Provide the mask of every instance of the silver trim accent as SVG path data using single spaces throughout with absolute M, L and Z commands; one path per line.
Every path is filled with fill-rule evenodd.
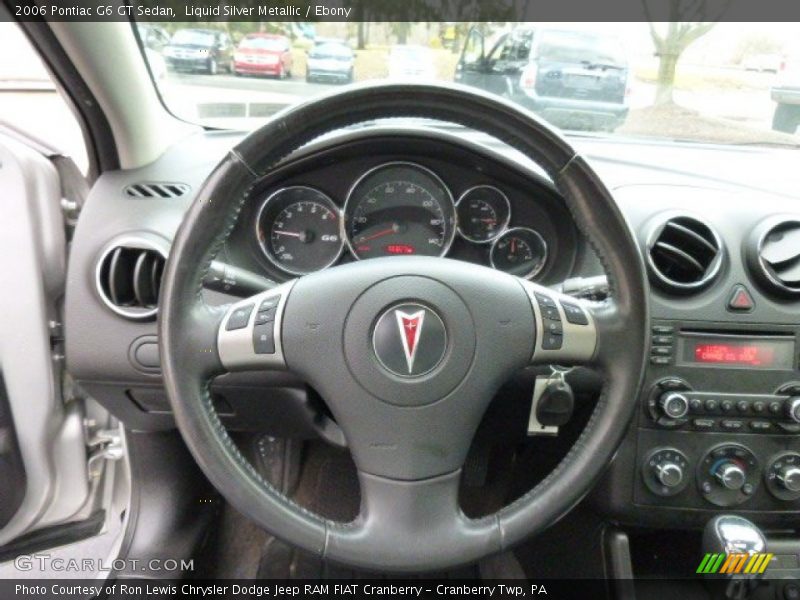
M 490 244 L 506 232 L 511 219 L 511 204 L 506 194 L 501 190 L 495 186 L 486 184 L 480 184 L 467 189 L 461 195 L 455 203 L 456 217 L 456 221 L 459 222 L 458 213 L 458 208 L 464 198 L 477 189 L 486 188 L 496 191 L 504 199 L 507 209 L 507 215 L 501 226 L 493 236 L 484 240 L 477 240 L 466 235 L 461 228 L 460 222 L 457 227 L 457 231 L 462 238 L 470 242 L 478 244 Z
M 537 276 L 541 273 L 545 266 L 549 257 L 549 248 L 544 238 L 540 233 L 533 229 L 528 227 L 515 227 L 507 229 L 493 240 L 490 250 L 489 258 L 490 266 L 499 271 L 506 272 L 495 266 L 493 255 L 497 244 L 508 235 L 520 231 L 526 231 L 531 233 L 538 237 L 544 249 L 544 257 L 541 263 L 524 276 L 514 275 L 523 279 L 530 279 Z
M 421 170 L 426 173 L 439 183 L 449 199 L 453 217 L 450 225 L 451 229 L 449 237 L 438 256 L 441 257 L 445 256 L 449 251 L 455 238 L 456 232 L 458 228 L 457 213 L 452 192 L 442 179 L 435 172 L 428 168 L 413 162 L 407 161 L 389 161 L 378 165 L 369 169 L 356 179 L 348 191 L 342 210 L 341 228 L 342 236 L 348 249 L 353 257 L 357 260 L 362 260 L 355 250 L 349 236 L 347 224 L 349 220 L 348 215 L 348 210 L 355 190 L 361 182 L 376 171 L 388 167 L 396 166 L 400 165 Z
M 155 251 L 166 261 L 169 255 L 169 244 L 164 240 L 152 234 L 127 234 L 122 236 L 115 238 L 104 247 L 95 265 L 95 290 L 104 304 L 115 313 L 126 318 L 134 320 L 146 320 L 154 317 L 158 311 L 158 306 L 151 309 L 140 309 L 120 307 L 114 304 L 105 294 L 101 280 L 102 266 L 105 261 L 112 252 L 120 247 Z
M 766 237 L 777 228 L 789 223 L 796 223 L 800 227 L 800 219 L 792 217 L 785 217 L 787 218 L 777 217 L 774 222 L 768 226 L 760 235 L 756 245 L 756 258 L 762 273 L 771 284 L 783 291 L 793 295 L 800 294 L 800 286 L 796 287 L 789 286 L 775 277 L 772 272 L 772 268 L 767 265 L 761 254 Z
M 284 311 L 288 297 L 293 286 L 297 280 L 291 280 L 274 288 L 239 301 L 230 306 L 220 324 L 217 336 L 218 353 L 223 366 L 230 372 L 257 368 L 282 369 L 286 368 L 282 344 L 282 324 Z M 258 308 L 264 300 L 277 295 L 281 295 L 277 308 L 274 322 L 275 334 L 275 354 L 255 354 L 253 343 L 253 329 Z M 234 311 L 249 304 L 254 304 L 246 327 L 230 331 L 225 329 L 229 318 Z
M 663 284 L 675 290 L 687 291 L 698 290 L 709 284 L 720 272 L 726 253 L 726 248 L 721 238 L 714 227 L 705 220 L 693 214 L 674 211 L 661 214 L 658 219 L 651 227 L 646 239 L 645 250 L 645 258 L 648 269 Z M 655 242 L 668 222 L 677 218 L 685 218 L 692 219 L 706 226 L 713 236 L 718 249 L 717 255 L 707 269 L 706 275 L 696 282 L 687 284 L 672 280 L 662 274 L 653 261 L 651 251 Z
M 271 193 L 261 204 L 257 212 L 255 223 L 256 239 L 262 252 L 273 266 L 287 274 L 300 276 L 327 269 L 338 261 L 343 253 L 344 243 L 342 232 L 343 213 L 341 208 L 337 206 L 330 196 L 318 189 L 307 185 L 292 185 L 280 188 Z M 299 189 L 310 190 L 319 194 L 329 203 L 329 208 L 338 216 L 339 224 L 338 228 L 340 240 L 339 247 L 334 258 L 324 266 L 319 269 L 308 271 L 296 270 L 290 269 L 280 263 L 269 248 L 268 239 L 265 234 L 263 243 L 259 236 L 261 221 L 263 213 L 268 204 L 274 201 L 277 196 L 292 189 Z
M 533 309 L 536 326 L 536 341 L 531 362 L 550 364 L 576 363 L 581 364 L 589 363 L 594 357 L 597 346 L 597 330 L 589 302 L 561 294 L 543 286 L 524 280 L 520 280 L 527 292 Z M 542 348 L 543 333 L 544 329 L 542 315 L 535 296 L 536 292 L 547 295 L 554 300 L 561 319 L 563 330 L 563 341 L 562 348 L 555 350 L 546 350 Z M 562 300 L 566 302 L 580 306 L 587 317 L 588 325 L 578 325 L 570 323 L 566 320 L 566 315 L 561 305 Z

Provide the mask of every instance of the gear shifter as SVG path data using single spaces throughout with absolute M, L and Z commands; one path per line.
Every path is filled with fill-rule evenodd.
M 720 515 L 711 519 L 705 527 L 703 537 L 703 548 L 705 553 L 744 554 L 750 555 L 764 552 L 766 547 L 766 538 L 759 528 L 747 519 L 733 515 Z M 725 593 L 725 597 L 731 600 L 747 600 L 758 585 L 758 580 L 763 576 L 759 573 L 749 573 L 747 574 L 732 574 L 724 576 L 728 579 Z

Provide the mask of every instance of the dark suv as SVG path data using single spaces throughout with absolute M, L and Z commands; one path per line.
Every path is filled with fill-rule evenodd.
M 595 32 L 527 27 L 520 27 L 488 39 L 477 27 L 469 32 L 455 72 L 455 80 L 508 97 L 528 107 L 559 127 L 572 130 L 601 129 L 612 130 L 624 122 L 628 112 L 626 100 L 629 74 L 628 62 L 619 40 L 614 35 Z
M 231 72 L 233 71 L 233 45 L 229 35 L 222 31 L 207 29 L 183 29 L 176 31 L 163 53 L 168 67 L 175 70 L 202 71 L 212 75 L 216 74 L 221 69 Z

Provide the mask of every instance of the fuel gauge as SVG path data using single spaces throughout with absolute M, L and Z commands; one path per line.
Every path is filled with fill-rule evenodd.
M 459 232 L 464 239 L 476 243 L 486 243 L 493 240 L 504 231 L 510 220 L 511 212 L 509 200 L 500 190 L 492 186 L 480 185 L 469 189 L 460 197 L 456 206 Z
M 491 267 L 522 278 L 532 278 L 539 274 L 544 267 L 547 257 L 547 245 L 541 235 L 533 229 L 520 227 L 510 229 L 497 238 L 492 246 L 490 254 Z

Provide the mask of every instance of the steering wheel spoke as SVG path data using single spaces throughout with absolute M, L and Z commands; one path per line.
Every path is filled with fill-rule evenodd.
M 381 477 L 360 471 L 361 511 L 355 521 L 344 526 L 329 528 L 326 549 L 333 555 L 349 555 L 357 563 L 390 567 L 401 562 L 410 571 L 429 571 L 447 566 L 451 562 L 442 560 L 453 543 L 466 537 L 470 539 L 471 554 L 462 559 L 467 562 L 500 550 L 500 532 L 496 519 L 472 520 L 464 515 L 459 506 L 458 495 L 461 471 L 457 470 L 446 474 L 421 480 L 408 481 Z
M 217 336 L 218 353 L 223 367 L 229 372 L 258 369 L 285 369 L 285 363 L 281 333 L 284 312 L 288 295 L 295 282 L 293 280 L 286 283 L 237 302 L 230 306 L 219 324 Z

